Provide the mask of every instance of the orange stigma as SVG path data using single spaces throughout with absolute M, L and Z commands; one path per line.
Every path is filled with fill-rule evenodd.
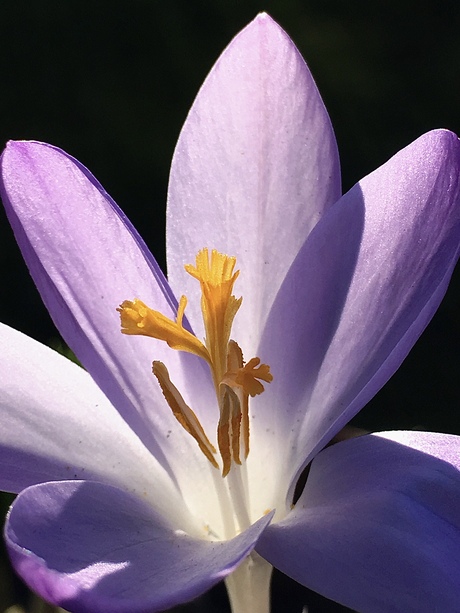
M 171 348 L 195 354 L 208 363 L 214 383 L 219 416 L 217 427 L 217 442 L 222 462 L 222 477 L 227 476 L 233 463 L 242 464 L 241 457 L 247 458 L 249 451 L 249 398 L 264 392 L 262 381 L 270 383 L 273 379 L 268 365 L 260 363 L 260 359 L 256 357 L 244 363 L 242 351 L 236 342 L 230 338 L 233 321 L 243 299 L 237 298 L 231 293 L 239 272 L 234 270 L 237 259 L 212 250 L 210 256 L 207 247 L 197 253 L 195 266 L 188 264 L 184 269 L 199 281 L 202 293 L 201 306 L 206 337 L 204 343 L 181 325 L 187 301 L 185 295 L 180 298 L 176 319 L 172 320 L 147 306 L 141 300 L 125 301 L 118 308 L 121 318 L 121 330 L 123 334 L 148 336 L 166 342 Z M 156 360 L 153 364 L 153 373 L 157 378 L 168 405 L 181 425 L 197 442 L 201 450 L 214 467 L 219 467 L 215 458 L 216 450 L 207 437 L 196 415 L 186 403 L 178 390 L 171 381 L 166 366 Z

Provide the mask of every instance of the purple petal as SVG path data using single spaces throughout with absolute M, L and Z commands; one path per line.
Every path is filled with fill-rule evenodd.
M 153 613 L 194 598 L 228 575 L 247 556 L 272 517 L 264 517 L 246 531 L 229 542 L 212 542 L 206 539 L 205 527 L 201 538 L 193 538 L 155 514 L 145 502 L 118 489 L 93 482 L 73 482 L 47 483 L 31 487 L 20 494 L 11 508 L 5 531 L 7 545 L 15 568 L 33 590 L 53 604 L 62 606 L 76 613 Z
M 448 462 L 460 470 L 460 460 L 459 437 L 453 435 L 420 431 L 391 431 L 387 432 L 377 433 L 376 435 L 393 441 L 419 451 L 426 453 L 444 461 Z
M 248 356 L 255 350 L 267 314 L 288 269 L 308 234 L 326 208 L 341 196 L 337 146 L 328 115 L 306 64 L 288 35 L 267 14 L 261 14 L 231 42 L 207 77 L 189 113 L 175 150 L 170 177 L 167 223 L 168 278 L 174 290 L 189 297 L 187 309 L 195 330 L 202 330 L 198 282 L 185 273 L 183 265 L 194 261 L 197 251 L 206 246 L 237 257 L 237 268 L 242 269 L 234 292 L 243 296 L 243 303 L 235 322 L 233 335 Z
M 193 382 L 205 401 L 212 391 L 208 375 L 193 356 L 182 357 L 162 343 L 151 339 L 121 335 L 117 307 L 123 300 L 139 297 L 148 304 L 166 314 L 172 315 L 174 299 L 161 272 L 141 239 L 126 218 L 91 174 L 75 160 L 56 148 L 41 143 L 11 142 L 3 154 L 1 164 L 3 201 L 17 239 L 35 282 L 53 319 L 64 338 L 113 404 L 136 433 L 162 464 L 174 472 L 177 464 L 183 464 L 185 457 L 190 471 L 199 470 L 207 462 L 196 451 L 196 445 L 175 420 L 151 371 L 152 359 L 161 359 L 170 367 L 175 383 L 187 397 L 187 373 L 193 375 Z M 184 371 L 182 363 L 192 367 Z
M 123 420 L 91 378 L 84 370 L 49 348 L 0 323 L 0 423 L 0 489 L 17 493 L 30 485 L 46 481 L 76 479 L 92 479 L 116 485 L 146 498 L 165 513 L 174 509 L 179 517 L 185 517 L 185 506 L 167 474 Z M 163 492 L 161 499 L 153 493 L 158 487 Z
M 293 510 L 284 521 L 268 527 L 257 547 L 257 551 L 280 570 L 312 589 L 355 610 L 388 613 L 396 611 L 413 611 L 419 613 L 438 611 L 454 611 L 458 609 L 460 566 L 460 436 L 414 433 L 419 448 L 439 450 L 440 459 L 390 440 L 394 432 L 385 438 L 372 435 L 350 440 L 333 446 L 320 453 L 312 464 L 304 492 Z
M 279 440 L 288 451 L 284 454 L 286 470 L 294 473 L 365 405 L 397 369 L 435 312 L 445 292 L 458 256 L 460 209 L 460 149 L 458 137 L 446 131 L 436 131 L 424 135 L 358 184 L 327 213 L 312 233 L 285 280 L 266 326 L 260 351 L 272 368 L 274 380 L 262 399 L 253 403 L 253 449 L 268 449 L 267 456 L 253 460 L 265 466 L 270 457 L 278 457 L 275 450 Z

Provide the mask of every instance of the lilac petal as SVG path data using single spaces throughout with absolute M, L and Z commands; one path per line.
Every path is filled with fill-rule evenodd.
M 287 276 L 267 322 L 260 350 L 271 366 L 274 380 L 262 399 L 252 405 L 254 419 L 252 429 L 253 448 L 267 455 L 254 458 L 254 462 L 265 466 L 270 457 L 278 457 L 275 446 L 282 443 L 286 450 L 284 474 L 295 473 L 372 398 L 399 366 L 435 312 L 445 292 L 458 256 L 460 209 L 460 146 L 457 136 L 446 131 L 435 131 L 424 135 L 362 181 L 330 209 L 312 233 Z
M 257 551 L 280 570 L 312 589 L 355 610 L 388 613 L 396 611 L 433 612 L 458 610 L 460 563 L 460 437 L 423 433 L 413 434 L 420 449 L 434 450 L 441 459 L 391 440 L 393 432 L 384 437 L 370 435 L 337 444 L 320 453 L 312 464 L 304 492 L 291 513 L 282 522 L 269 526 L 257 546 Z
M 112 484 L 144 497 L 163 512 L 175 512 L 177 518 L 186 516 L 186 508 L 167 474 L 120 416 L 91 378 L 84 370 L 57 353 L 13 329 L 0 324 L 0 437 L 0 489 L 17 493 L 30 485 L 46 481 L 76 479 L 93 479 Z M 163 493 L 161 498 L 154 493 L 159 487 Z
M 411 448 L 428 454 L 450 463 L 460 471 L 460 437 L 453 435 L 438 433 L 419 431 L 391 431 L 378 433 L 376 435 L 393 441 Z
M 243 303 L 235 322 L 233 335 L 248 356 L 255 350 L 264 321 L 287 271 L 308 234 L 326 208 L 341 196 L 337 147 L 330 121 L 309 69 L 290 38 L 268 15 L 262 13 L 231 42 L 207 77 L 190 111 L 178 141 L 172 164 L 168 198 L 167 233 L 168 278 L 175 292 L 187 294 L 189 301 L 187 310 L 195 330 L 202 330 L 198 283 L 184 272 L 184 263 L 194 263 L 199 248 L 207 247 L 237 257 L 237 268 L 242 269 L 234 292 L 243 296 Z
M 185 377 L 188 371 L 205 400 L 207 388 L 212 393 L 209 377 L 193 355 L 182 357 L 162 343 L 152 339 L 121 335 L 117 307 L 123 300 L 139 297 L 148 304 L 170 316 L 174 313 L 174 299 L 165 279 L 142 240 L 119 209 L 92 175 L 75 160 L 61 151 L 46 144 L 26 142 L 10 142 L 1 159 L 2 197 L 17 240 L 36 284 L 53 319 L 64 338 L 113 404 L 144 443 L 165 466 L 174 469 L 186 459 L 190 471 L 198 470 L 207 463 L 196 451 L 196 444 L 177 423 L 166 403 L 151 370 L 152 359 L 164 360 L 174 374 L 175 383 L 185 394 L 190 386 Z
M 203 540 L 190 537 L 177 526 L 172 526 L 159 516 L 142 500 L 115 488 L 93 482 L 51 482 L 31 487 L 20 494 L 10 510 L 5 530 L 7 546 L 15 568 L 32 589 L 51 603 L 78 613 L 153 613 L 194 598 L 228 575 L 253 548 L 260 535 L 271 520 L 271 516 L 264 517 L 246 531 L 230 541 L 216 542 L 208 541 L 203 527 Z

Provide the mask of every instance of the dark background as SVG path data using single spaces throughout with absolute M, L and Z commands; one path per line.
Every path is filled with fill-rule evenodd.
M 342 160 L 344 191 L 425 131 L 442 126 L 460 132 L 460 1 L 391 0 L 384 2 L 329 0 L 172 0 L 168 2 L 152 0 L 60 0 L 24 1 L 3 0 L 0 5 L 0 147 L 9 139 L 37 139 L 60 146 L 90 168 L 140 230 L 160 264 L 164 266 L 164 214 L 169 165 L 178 133 L 200 84 L 224 47 L 260 10 L 266 10 L 287 30 L 310 65 L 334 124 Z M 438 313 L 398 373 L 356 419 L 355 424 L 370 429 L 415 428 L 460 433 L 457 390 L 460 278 L 458 272 Z M 26 270 L 2 211 L 0 221 L 0 277 L 1 281 L 0 320 L 54 347 L 60 340 Z M 275 577 L 274 610 L 300 612 L 302 605 L 309 603 L 309 613 L 345 610 L 316 597 L 279 576 Z M 0 558 L 0 612 L 15 602 L 28 602 Z M 219 590 L 183 611 L 226 611 Z

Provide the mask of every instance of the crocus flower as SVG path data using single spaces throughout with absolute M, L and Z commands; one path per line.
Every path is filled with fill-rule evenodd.
M 457 611 L 460 582 L 460 436 L 418 432 L 395 432 L 362 436 L 323 449 L 393 374 L 434 314 L 445 292 L 459 252 L 460 145 L 456 135 L 442 130 L 426 133 L 341 197 L 337 148 L 330 122 L 309 71 L 289 37 L 266 15 L 260 15 L 231 42 L 206 79 L 185 122 L 172 162 L 167 213 L 168 281 L 131 224 L 87 169 L 59 149 L 36 142 L 11 142 L 1 160 L 2 197 L 20 248 L 54 322 L 86 370 L 5 325 L 1 327 L 0 380 L 0 487 L 19 494 L 9 513 L 4 534 L 14 567 L 32 588 L 50 602 L 75 612 L 150 613 L 188 601 L 225 578 L 234 613 L 266 613 L 269 609 L 269 584 L 272 565 L 320 593 L 359 611 Z M 308 478 L 298 501 L 293 496 L 300 473 L 311 463 Z

